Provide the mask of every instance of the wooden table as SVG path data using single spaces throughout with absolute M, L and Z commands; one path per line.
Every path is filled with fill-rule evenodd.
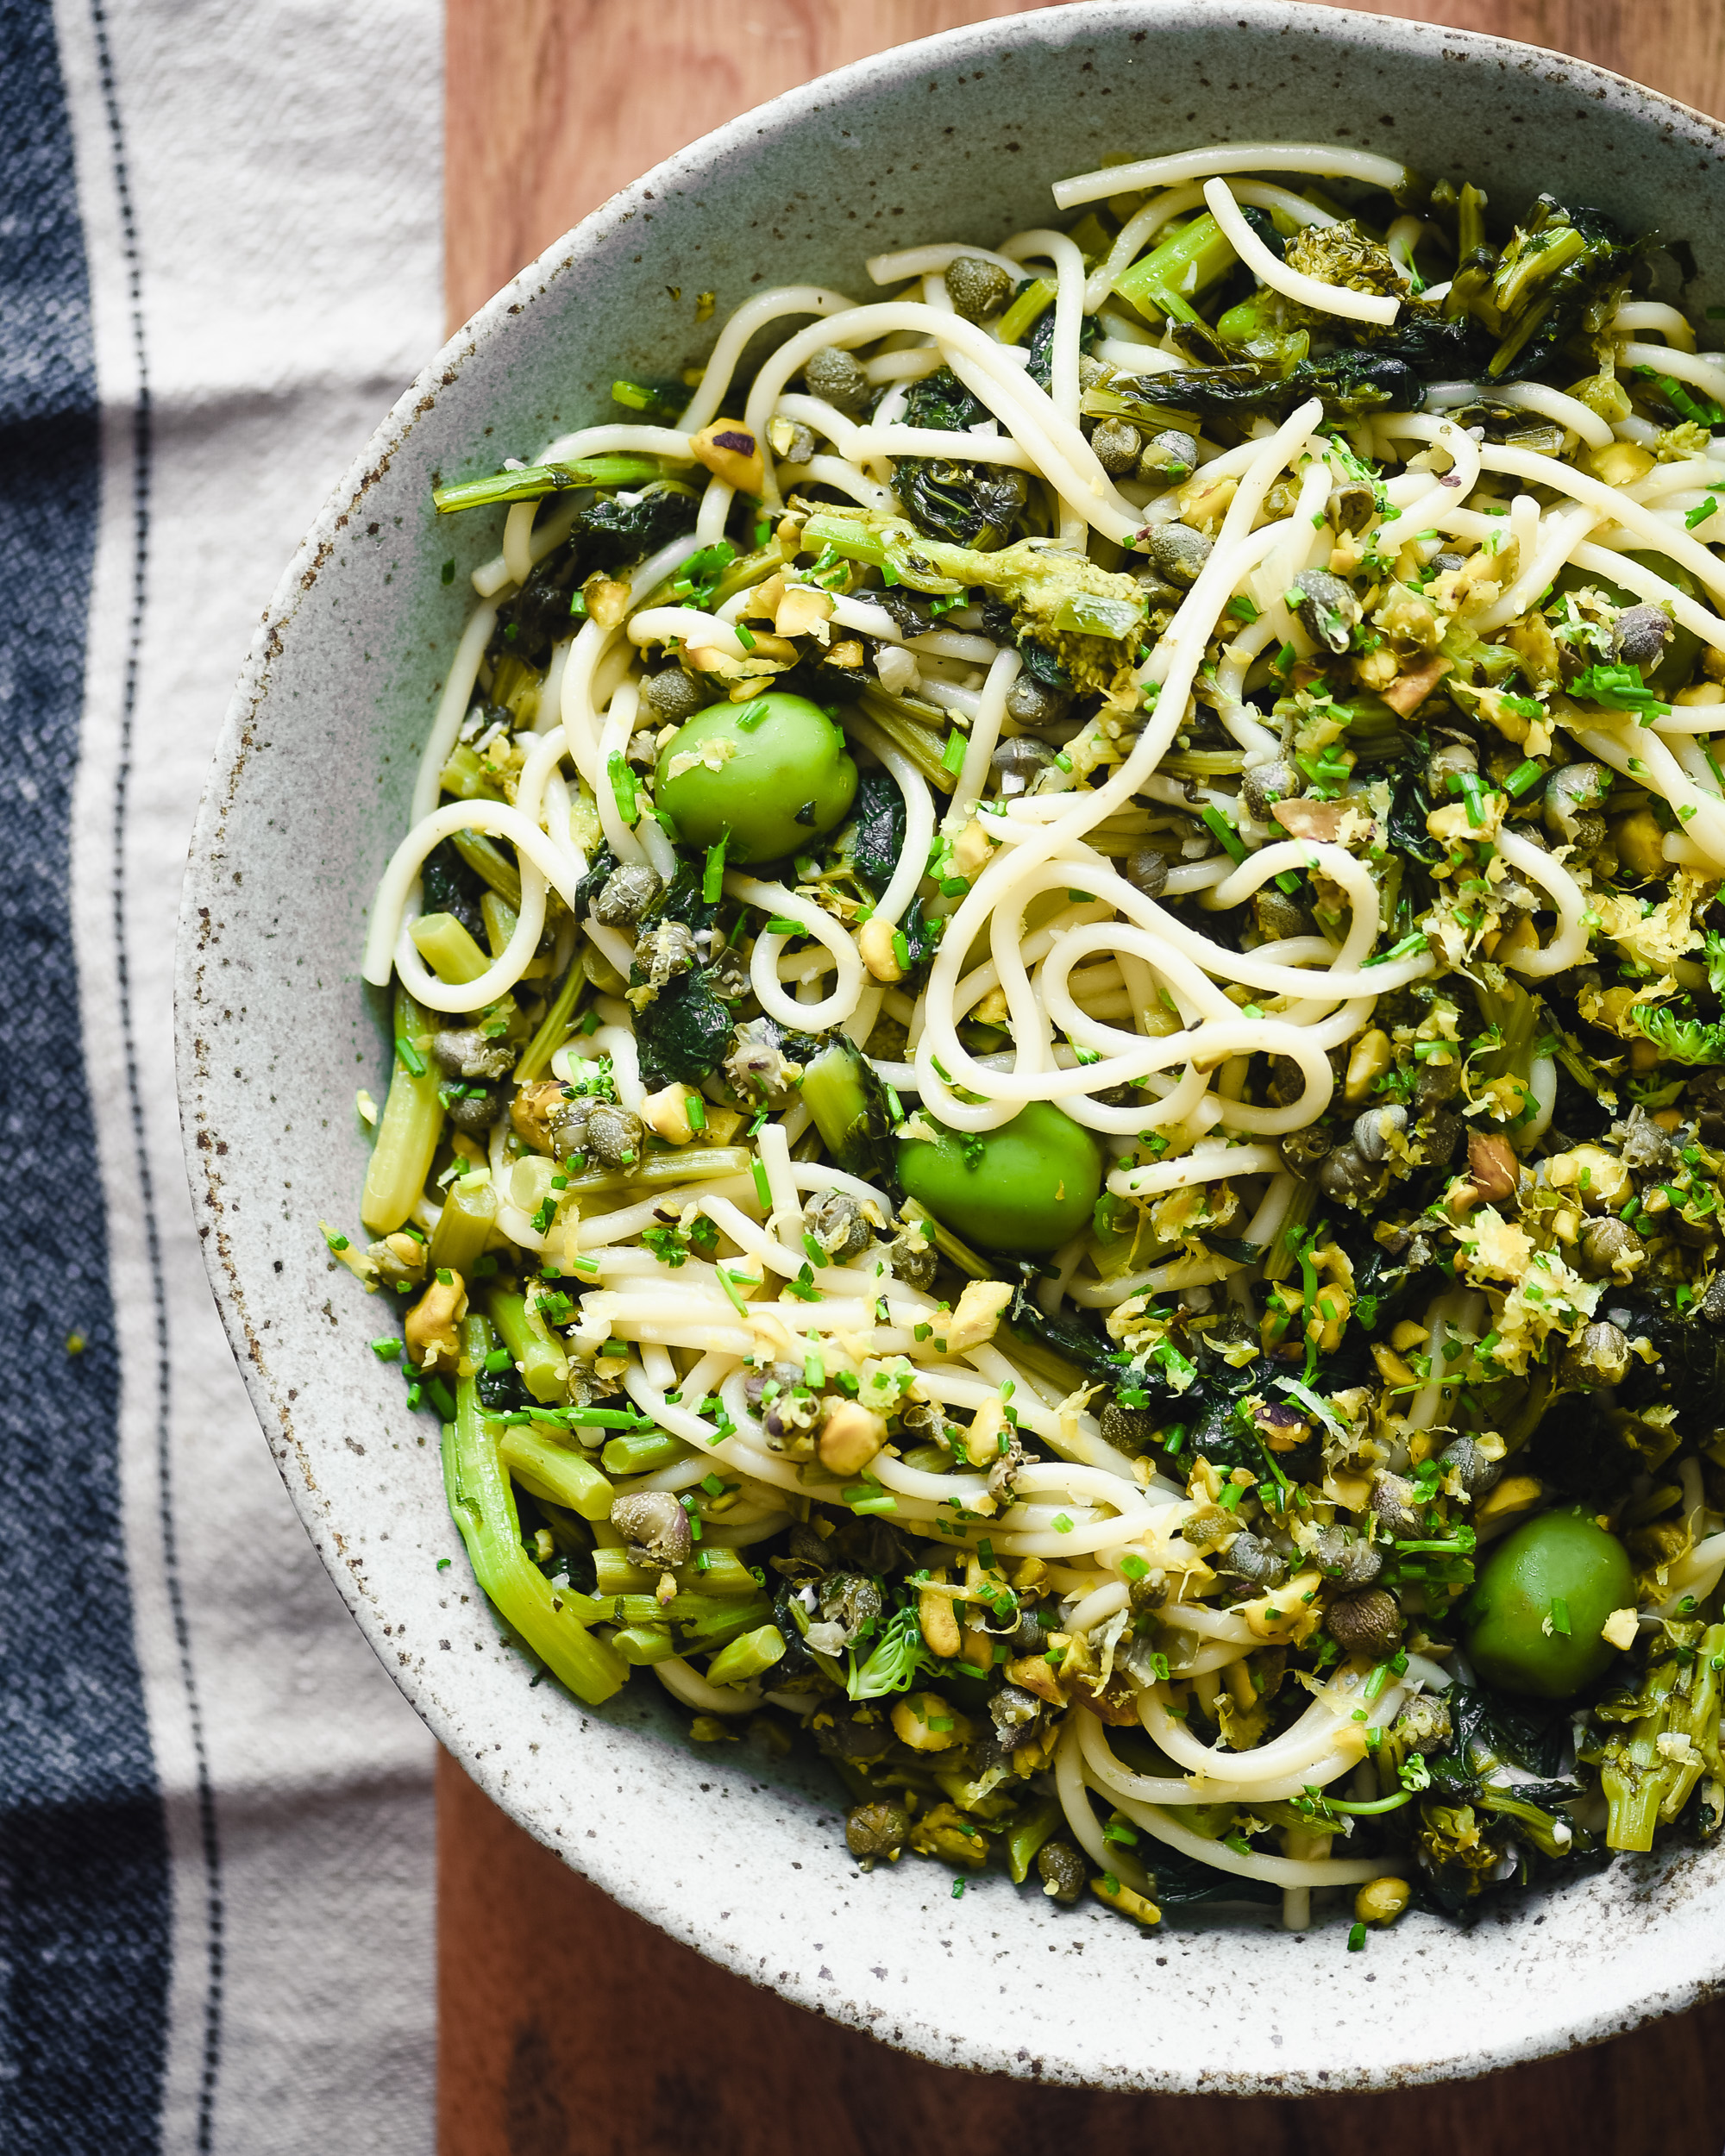
M 1598 2048 L 1474 2082 L 1389 2095 L 1303 2100 L 1127 2097 L 963 2076 L 887 2049 L 724 1974 L 618 1908 L 511 1824 L 446 1758 L 439 1775 L 441 2156 L 907 2156 L 944 2148 L 1126 2156 L 1176 2142 L 1182 2156 L 1467 2153 L 1467 2156 L 1717 2156 L 1725 2136 L 1725 2078 L 1709 2061 L 1725 2053 L 1725 2002 Z M 1020 11 L 988 0 L 448 0 L 447 287 L 452 327 L 598 203 L 668 153 L 784 89 L 877 49 L 957 24 Z M 1591 59 L 1712 111 L 1725 110 L 1725 7 L 1712 0 L 1383 0 L 1379 11 L 1509 35 Z

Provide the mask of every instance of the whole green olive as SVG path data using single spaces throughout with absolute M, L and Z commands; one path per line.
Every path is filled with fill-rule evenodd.
M 690 846 L 708 847 L 726 837 L 728 861 L 735 864 L 757 863 L 793 855 L 837 826 L 851 807 L 858 776 L 839 728 L 818 705 L 797 694 L 768 693 L 745 703 L 710 705 L 685 724 L 659 753 L 656 771 L 655 803 L 672 820 L 678 836 Z
M 1088 1223 L 1102 1188 L 1101 1151 L 1091 1134 L 1050 1103 L 1032 1102 L 995 1130 L 976 1134 L 942 1131 L 934 1140 L 901 1139 L 898 1150 L 899 1176 L 905 1193 L 959 1236 L 994 1250 L 1032 1253 L 1048 1252 L 1070 1240 Z
M 1634 1604 L 1631 1563 L 1622 1545 L 1583 1509 L 1540 1514 L 1511 1533 L 1491 1554 L 1465 1609 L 1466 1651 L 1482 1677 L 1509 1692 L 1554 1699 L 1567 1697 L 1609 1668 L 1615 1652 L 1601 1631 L 1614 1611 Z

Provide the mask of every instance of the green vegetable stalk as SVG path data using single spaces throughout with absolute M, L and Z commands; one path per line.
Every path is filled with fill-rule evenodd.
M 1721 1671 L 1725 1665 L 1725 1626 L 1666 1622 L 1667 1649 L 1650 1661 L 1638 1690 L 1603 1702 L 1594 1711 L 1600 1722 L 1628 1724 L 1623 1733 L 1609 1737 L 1597 1751 L 1582 1755 L 1597 1762 L 1609 1814 L 1605 1842 L 1612 1849 L 1642 1852 L 1651 1849 L 1656 1824 L 1674 1822 L 1704 1772 L 1712 1784 L 1714 1821 L 1717 1823 L 1725 1767 L 1720 1747 Z
M 434 507 L 441 514 L 543 498 L 550 493 L 578 488 L 633 486 L 661 477 L 659 460 L 637 455 L 610 454 L 566 463 L 527 467 L 433 489 Z
M 477 1581 L 499 1613 L 538 1658 L 579 1699 L 596 1706 L 621 1689 L 628 1672 L 622 1659 L 578 1621 L 566 1593 L 555 1588 L 525 1555 L 514 1495 L 499 1453 L 497 1426 L 480 1407 L 475 1376 L 458 1380 L 456 1419 L 444 1428 L 442 1455 L 448 1502 L 463 1539 Z M 462 1325 L 463 1361 L 480 1366 L 494 1337 L 485 1319 L 469 1317 Z
M 440 1075 L 430 1054 L 435 1019 L 398 987 L 394 1005 L 396 1052 L 392 1079 L 367 1175 L 361 1202 L 361 1221 L 373 1235 L 386 1236 L 402 1227 L 423 1191 L 442 1131 L 444 1112 L 439 1094 Z
M 925 537 L 909 522 L 885 512 L 849 510 L 813 515 L 805 528 L 801 544 L 806 552 L 828 548 L 847 559 L 878 566 L 913 590 L 950 595 L 978 586 L 999 592 L 1012 603 L 1019 629 L 1051 649 L 1076 686 L 1111 694 L 1115 701 L 1135 705 L 1138 698 L 1131 673 L 1147 609 L 1143 592 L 1132 577 L 1103 570 L 1087 558 L 1037 541 L 1021 540 L 995 552 L 982 552 Z

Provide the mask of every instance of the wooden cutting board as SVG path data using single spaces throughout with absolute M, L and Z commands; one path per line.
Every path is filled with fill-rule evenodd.
M 516 1827 L 445 1758 L 438 1780 L 441 2156 L 961 2156 L 1001 2149 L 1018 2156 L 1128 2156 L 1176 2147 L 1180 2156 L 1718 2156 L 1725 2134 L 1725 2003 L 1707 2006 L 1607 2046 L 1475 2082 L 1382 2095 L 1300 2100 L 1120 2096 L 963 2075 L 894 2052 L 724 1973 L 618 1908 Z M 451 329 L 586 212 L 666 154 L 789 86 L 887 46 L 1019 9 L 980 0 L 447 0 L 446 262 Z M 1725 6 L 1718 0 L 1385 0 L 1377 11 L 1522 39 L 1597 61 L 1712 112 L 1725 111 Z

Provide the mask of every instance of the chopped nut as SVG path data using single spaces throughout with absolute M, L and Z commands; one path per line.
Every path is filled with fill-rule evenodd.
M 1539 1502 L 1543 1494 L 1543 1485 L 1529 1475 L 1505 1477 L 1476 1508 L 1476 1520 L 1480 1523 L 1530 1509 Z
M 1409 1907 L 1412 1896 L 1410 1885 L 1400 1878 L 1388 1876 L 1367 1882 L 1360 1887 L 1355 1897 L 1354 1915 L 1361 1922 L 1389 1926 Z
M 1390 1044 L 1387 1034 L 1380 1028 L 1373 1027 L 1362 1035 L 1351 1054 L 1345 1079 L 1344 1099 L 1350 1105 L 1359 1106 L 1370 1099 L 1376 1080 L 1388 1069 L 1390 1060 Z
M 964 1352 L 993 1338 L 1003 1313 L 1012 1302 L 1014 1290 L 1007 1282 L 973 1281 L 966 1284 L 950 1319 L 944 1324 L 944 1333 L 947 1352 L 955 1355 Z
M 939 1593 L 932 1585 L 920 1590 L 918 1607 L 919 1624 L 925 1643 L 932 1652 L 946 1659 L 957 1656 L 961 1647 L 961 1633 L 951 1597 Z
M 1507 1138 L 1473 1131 L 1468 1138 L 1469 1176 L 1478 1200 L 1496 1205 L 1515 1194 L 1519 1185 L 1520 1164 Z
M 872 978 L 890 985 L 904 978 L 894 949 L 894 925 L 882 916 L 874 915 L 857 930 L 856 938 L 858 953 Z
M 693 1089 L 680 1082 L 674 1082 L 661 1090 L 643 1097 L 638 1112 L 642 1121 L 668 1143 L 680 1146 L 689 1143 L 695 1131 L 689 1118 L 689 1104 L 696 1096 Z
M 518 1087 L 511 1107 L 511 1124 L 516 1132 L 536 1152 L 551 1152 L 550 1125 L 567 1101 L 566 1089 L 560 1081 L 549 1079 Z
M 457 1326 L 467 1310 L 467 1296 L 461 1275 L 451 1272 L 447 1282 L 435 1278 L 405 1317 L 404 1329 L 409 1358 L 420 1369 L 455 1369 L 459 1360 Z
M 833 611 L 833 599 L 829 593 L 812 586 L 796 586 L 787 589 L 779 603 L 774 618 L 775 631 L 782 637 L 795 637 L 813 632 L 819 641 L 825 641 L 825 630 Z
M 690 437 L 690 454 L 722 480 L 740 492 L 760 495 L 763 482 L 763 460 L 762 448 L 753 431 L 742 421 L 718 418 Z
M 886 1440 L 887 1428 L 881 1418 L 855 1401 L 840 1400 L 831 1407 L 824 1421 L 817 1444 L 821 1463 L 832 1474 L 856 1474 L 876 1456 Z
M 939 1752 L 968 1744 L 971 1733 L 970 1722 L 938 1694 L 927 1691 L 908 1695 L 894 1705 L 890 1717 L 895 1735 L 913 1751 Z
M 1637 1611 L 1633 1607 L 1614 1610 L 1601 1629 L 1601 1636 L 1613 1646 L 1626 1652 L 1634 1645 L 1638 1633 Z
M 1094 1877 L 1090 1882 L 1091 1890 L 1101 1900 L 1147 1927 L 1161 1922 L 1161 1912 L 1158 1907 L 1145 1896 L 1108 1875 Z

